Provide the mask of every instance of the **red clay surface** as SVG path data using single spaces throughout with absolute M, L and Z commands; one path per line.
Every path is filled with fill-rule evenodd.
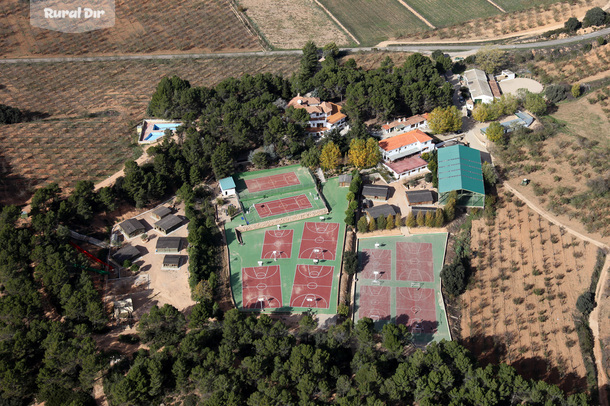
M 312 205 L 305 194 L 262 203 L 255 204 L 255 207 L 260 217 L 263 218 L 276 215 L 312 208 Z
M 388 249 L 364 249 L 360 254 L 360 262 L 363 267 L 359 277 L 365 279 L 375 279 L 374 271 L 380 272 L 376 279 L 379 280 L 391 280 L 392 251 Z
M 282 307 L 282 293 L 281 284 L 280 267 L 276 265 L 272 266 L 248 267 L 242 269 L 242 307 L 245 309 L 254 309 L 277 308 Z
M 410 331 L 417 330 L 423 333 L 431 333 L 435 332 L 437 327 L 436 310 L 434 295 L 434 289 L 422 288 L 396 287 L 396 314 L 397 312 L 396 322 L 402 324 L 406 324 Z
M 300 182 L 297 176 L 294 172 L 290 172 L 286 173 L 280 174 L 275 175 L 252 179 L 245 180 L 247 188 L 250 193 L 268 190 L 300 184 Z
M 304 259 L 335 260 L 337 247 L 339 228 L 339 223 L 307 222 L 304 226 L 299 255 L 298 258 Z
M 397 242 L 396 247 L 397 262 L 396 265 L 397 280 L 401 281 L 434 282 L 432 244 L 430 243 Z
M 391 300 L 390 296 L 391 292 L 391 288 L 387 286 L 361 286 L 359 291 L 358 308 L 359 319 L 366 317 L 370 318 L 374 321 L 389 321 L 391 318 Z
M 292 245 L 294 230 L 267 230 L 265 233 L 262 251 L 261 258 L 266 259 L 271 259 L 290 258 L 291 256 Z
M 302 265 L 297 265 L 291 296 L 290 306 L 294 307 L 329 308 L 333 278 L 334 267 L 330 266 Z

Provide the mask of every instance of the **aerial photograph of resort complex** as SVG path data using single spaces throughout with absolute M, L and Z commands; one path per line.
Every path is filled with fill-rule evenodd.
M 396 406 L 469 405 L 610 406 L 610 1 L 599 0 L 1 0 L 0 9 L 0 406 Z

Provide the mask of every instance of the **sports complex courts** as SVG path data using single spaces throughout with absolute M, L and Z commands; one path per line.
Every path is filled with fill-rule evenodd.
M 298 165 L 259 171 L 241 173 L 233 175 L 236 185 L 236 189 L 242 212 L 239 217 L 243 224 L 250 224 L 268 220 L 273 220 L 287 216 L 300 214 L 310 211 L 326 208 L 325 200 L 319 194 L 314 180 L 309 170 Z
M 320 190 L 331 211 L 327 215 L 308 218 L 271 227 L 241 232 L 242 246 L 236 238 L 235 227 L 244 224 L 239 215 L 224 226 L 229 250 L 230 278 L 233 297 L 236 306 L 244 311 L 301 312 L 311 309 L 319 314 L 335 314 L 337 306 L 339 281 L 345 232 L 344 214 L 348 203 L 346 199 L 348 188 L 338 186 L 338 178 L 331 178 Z
M 385 323 L 390 322 L 407 325 L 416 343 L 424 345 L 434 340 L 450 339 L 447 318 L 441 293 L 440 272 L 443 264 L 447 240 L 447 233 L 434 233 L 410 236 L 376 237 L 366 238 L 358 240 L 359 270 L 355 298 L 355 321 L 365 317 L 371 318 L 379 328 Z

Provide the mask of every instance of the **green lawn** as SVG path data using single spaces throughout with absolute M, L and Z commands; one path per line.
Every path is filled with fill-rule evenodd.
M 371 46 L 389 38 L 430 29 L 427 25 L 396 0 L 320 0 L 329 11 L 365 46 Z
M 505 11 L 510 12 L 522 10 L 531 8 L 536 7 L 542 5 L 549 5 L 560 2 L 560 0 L 495 0 L 493 1 L 505 10 Z
M 231 285 L 234 300 L 238 308 L 242 310 L 242 279 L 241 270 L 245 267 L 256 267 L 261 259 L 265 231 L 277 229 L 273 227 L 250 231 L 242 233 L 243 246 L 237 242 L 234 229 L 242 222 L 239 216 L 225 226 L 230 260 Z M 349 188 L 339 188 L 338 183 L 338 178 L 335 177 L 322 186 L 322 192 L 328 204 L 331 208 L 331 212 L 325 216 L 325 222 L 332 223 L 339 223 L 340 227 L 338 237 L 335 260 L 329 260 L 321 261 L 319 265 L 334 266 L 334 271 L 329 309 L 315 309 L 315 312 L 322 314 L 335 314 L 338 298 L 339 278 L 345 233 L 344 212 L 347 206 L 346 196 Z M 294 230 L 291 254 L 289 259 L 263 260 L 264 266 L 279 265 L 281 278 L 283 307 L 269 310 L 277 312 L 300 312 L 307 311 L 307 308 L 294 308 L 289 306 L 297 264 L 312 264 L 310 259 L 298 259 L 300 247 L 300 242 L 305 222 L 319 222 L 318 217 L 282 224 L 282 230 Z
M 455 25 L 473 19 L 487 17 L 501 13 L 501 11 L 485 0 L 409 0 L 408 4 L 412 7 L 431 23 L 437 27 L 442 27 Z
M 403 281 L 397 280 L 396 257 L 396 242 L 432 243 L 434 282 L 420 282 L 421 288 L 434 289 L 436 310 L 436 318 L 438 325 L 434 334 L 421 334 L 413 337 L 417 344 L 426 344 L 432 341 L 451 340 L 447 318 L 441 294 L 440 272 L 443 265 L 448 234 L 444 233 L 435 233 L 417 235 L 407 237 L 401 236 L 361 238 L 358 242 L 358 251 L 361 252 L 365 249 L 377 249 L 374 244 L 381 243 L 380 249 L 388 249 L 392 251 L 391 280 L 382 280 L 381 286 L 390 287 L 391 322 L 395 322 L 399 315 L 396 309 L 396 287 L 412 287 L 411 281 Z M 354 317 L 356 322 L 360 317 L 358 307 L 360 287 L 365 286 L 372 286 L 377 284 L 372 280 L 366 278 L 359 272 L 355 300 L 356 308 Z M 379 321 L 376 327 L 380 328 L 385 322 Z

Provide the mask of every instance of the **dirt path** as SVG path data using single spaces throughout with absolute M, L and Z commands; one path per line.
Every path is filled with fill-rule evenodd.
M 331 19 L 346 33 L 359 45 L 361 44 L 359 40 L 333 15 L 328 9 L 317 0 L 313 0 Z
M 417 17 L 432 29 L 436 29 L 436 27 L 427 20 L 419 13 L 413 8 L 406 3 L 406 2 L 402 0 L 398 0 L 401 4 Z
M 491 0 L 487 0 L 487 1 L 499 10 L 504 13 L 506 13 L 506 11 L 501 7 L 493 1 Z
M 590 315 L 589 322 L 594 338 L 594 355 L 596 364 L 599 393 L 599 403 L 603 406 L 608 406 L 610 405 L 605 386 L 608 385 L 608 379 L 604 369 L 602 360 L 603 356 L 601 347 L 599 312 L 600 307 L 597 305 Z M 538 207 L 507 183 L 505 181 L 504 186 L 525 203 L 533 210 L 547 220 L 563 228 L 570 233 L 603 249 L 609 250 L 609 246 L 587 236 L 577 232 L 559 221 L 553 216 Z M 610 256 L 608 256 L 600 275 L 595 296 L 596 303 L 600 303 L 603 300 L 602 295 L 608 278 L 608 274 L 610 267 Z
M 107 186 L 113 186 L 116 181 L 118 177 L 124 176 L 124 169 L 121 170 L 100 182 L 95 185 L 95 191 Z M 141 156 L 134 161 L 140 166 L 145 163 L 150 159 L 149 155 L 147 154 L 147 150 L 150 146 L 155 144 L 150 144 L 152 145 L 145 146 L 143 152 Z

